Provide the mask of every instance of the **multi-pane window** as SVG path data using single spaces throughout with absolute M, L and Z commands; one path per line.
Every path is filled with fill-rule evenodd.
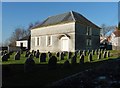
M 41 38 L 42 37 L 35 37 L 35 46 L 40 46 Z
M 92 45 L 92 43 L 91 39 L 87 39 L 87 43 L 86 41 L 87 44 L 85 45 L 90 46 Z
M 48 46 L 52 45 L 52 36 L 46 36 L 46 45 Z
M 92 35 L 92 28 L 88 26 L 87 29 L 87 35 Z

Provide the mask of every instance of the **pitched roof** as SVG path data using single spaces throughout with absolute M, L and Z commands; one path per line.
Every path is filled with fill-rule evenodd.
M 119 31 L 116 27 L 116 29 L 113 33 L 115 34 L 115 37 L 120 37 L 120 29 Z
M 68 22 L 73 22 L 77 21 L 83 23 L 84 23 L 90 26 L 93 26 L 100 29 L 100 27 L 99 27 L 90 21 L 80 14 L 76 12 L 72 11 L 71 11 L 69 12 L 68 12 L 61 14 L 53 16 L 48 17 L 48 18 L 41 23 L 33 27 L 32 29 L 46 26 L 58 24 Z
M 21 39 L 17 40 L 18 41 L 29 40 L 30 36 L 31 35 L 27 36 L 26 36 Z

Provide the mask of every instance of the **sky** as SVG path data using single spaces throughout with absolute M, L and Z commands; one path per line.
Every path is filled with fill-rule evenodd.
M 38 21 L 40 22 L 44 20 L 49 16 L 51 16 L 67 12 L 72 11 L 73 11 L 77 12 L 81 14 L 94 23 L 99 26 L 102 24 L 111 25 L 117 25 L 118 23 L 118 3 L 116 2 L 2 2 L 2 40 L 4 41 L 8 39 L 14 31 L 16 28 L 21 27 L 26 29 L 30 23 L 36 23 L 34 22 Z

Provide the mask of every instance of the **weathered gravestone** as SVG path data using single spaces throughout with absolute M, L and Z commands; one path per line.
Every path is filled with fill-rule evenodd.
M 80 64 L 83 64 L 84 62 L 84 57 L 83 53 L 80 57 Z
M 63 68 L 67 69 L 70 68 L 70 64 L 68 60 L 66 60 L 63 65 Z
M 71 64 L 73 64 L 73 65 L 77 63 L 76 58 L 76 56 L 74 55 L 71 60 Z
M 46 62 L 46 53 L 41 53 L 40 58 L 40 62 Z
M 61 53 L 57 52 L 56 55 L 58 57 L 61 55 L 59 54 Z
M 15 54 L 14 59 L 16 60 L 20 60 L 20 52 L 19 51 Z
M 104 58 L 106 58 L 107 54 L 106 50 L 105 52 L 104 50 L 103 57 Z
M 88 61 L 90 61 L 91 63 L 92 59 L 92 54 L 90 52 L 88 56 Z
M 24 72 L 32 72 L 34 70 L 35 62 L 33 59 L 33 55 L 31 53 L 28 58 L 26 60 L 24 66 Z
M 8 58 L 6 54 L 2 56 L 2 61 L 8 61 Z
M 50 58 L 48 62 L 48 69 L 56 69 L 57 67 L 57 58 L 54 56 L 50 57 Z
M 36 54 L 36 58 L 39 58 L 40 54 L 39 50 L 37 50 Z
M 101 59 L 101 52 L 99 52 L 98 57 L 97 59 Z

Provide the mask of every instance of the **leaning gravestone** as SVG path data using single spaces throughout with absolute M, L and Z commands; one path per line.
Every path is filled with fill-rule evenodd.
M 88 56 L 88 61 L 90 61 L 91 63 L 92 59 L 92 54 L 90 52 Z
M 32 72 L 34 70 L 35 62 L 33 59 L 33 55 L 31 53 L 28 58 L 26 60 L 24 66 L 24 72 Z
M 40 54 L 39 50 L 37 50 L 36 54 L 36 58 L 39 58 Z
M 83 53 L 80 57 L 80 64 L 83 64 L 84 62 L 84 57 Z
M 71 64 L 73 64 L 73 65 L 77 63 L 76 60 L 76 56 L 74 55 L 71 60 Z
M 101 59 L 101 52 L 99 52 L 98 57 L 97 59 Z
M 20 60 L 20 52 L 17 52 L 14 57 L 15 60 Z
M 90 54 L 90 50 L 87 51 L 88 55 Z
M 46 62 L 46 53 L 41 53 L 40 58 L 40 62 Z
M 50 58 L 48 62 L 48 69 L 56 69 L 57 67 L 57 58 L 54 56 L 50 57 Z
M 83 55 L 82 54 L 82 51 L 80 49 L 79 51 L 79 56 Z
M 103 58 L 106 58 L 107 53 L 108 52 L 104 51 L 103 56 Z
M 34 54 L 34 50 L 33 49 L 31 53 L 32 53 L 33 56 Z
M 59 54 L 61 53 L 57 52 L 56 55 L 58 57 L 61 55 Z
M 7 55 L 6 54 L 2 56 L 2 61 L 8 61 Z
M 68 60 L 66 60 L 63 65 L 63 68 L 67 69 L 70 68 L 70 64 Z

